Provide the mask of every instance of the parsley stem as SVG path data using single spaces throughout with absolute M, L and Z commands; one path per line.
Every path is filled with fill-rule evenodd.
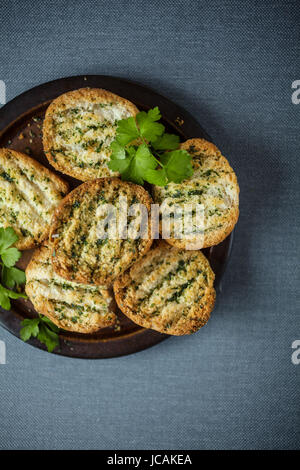
M 164 168 L 164 165 L 155 157 L 159 157 L 159 154 L 157 152 L 156 153 L 152 147 L 151 148 L 151 152 L 154 158 L 158 164 L 159 165 L 163 168 Z M 142 141 L 146 146 L 150 147 L 148 143 L 140 133 L 140 137 Z
M 163 168 L 164 168 L 164 165 L 159 161 L 157 157 L 161 157 L 160 156 L 153 148 L 151 148 L 151 152 L 157 163 Z
M 164 168 L 164 165 L 153 155 L 154 158 L 159 165 L 163 168 Z

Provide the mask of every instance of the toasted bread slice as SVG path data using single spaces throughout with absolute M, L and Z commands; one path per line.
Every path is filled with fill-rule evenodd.
M 48 237 L 51 219 L 55 209 L 68 191 L 68 184 L 52 172 L 33 159 L 19 152 L 10 149 L 2 148 L 0 151 L 0 226 L 5 227 L 11 226 L 16 232 L 19 238 L 15 245 L 18 249 L 23 250 L 31 248 L 38 244 Z
M 26 270 L 26 285 L 25 289 L 28 296 L 37 312 L 46 316 L 52 320 L 57 326 L 66 330 L 81 333 L 92 333 L 98 331 L 99 329 L 114 325 L 116 321 L 116 316 L 112 308 L 112 298 L 108 289 L 95 286 L 91 286 L 67 281 L 58 276 L 53 270 L 51 262 L 51 251 L 48 245 L 46 244 L 36 250 Z
M 150 216 L 151 198 L 145 189 L 135 184 L 122 181 L 116 178 L 103 178 L 84 183 L 72 191 L 62 202 L 55 212 L 51 229 L 50 239 L 52 243 L 53 252 L 52 261 L 53 267 L 57 274 L 66 279 L 87 284 L 108 285 L 119 275 L 148 251 L 152 243 L 151 236 Z M 102 223 L 106 218 L 107 210 L 111 209 L 115 212 L 116 222 L 121 222 L 124 215 L 120 197 L 124 197 L 128 205 L 141 204 L 146 208 L 146 231 L 143 236 L 135 239 L 130 237 L 130 231 L 121 238 L 119 229 L 115 234 L 108 224 L 108 231 L 101 232 Z M 129 217 L 130 226 L 140 226 L 140 213 Z
M 103 89 L 82 88 L 78 90 L 68 92 L 55 99 L 50 105 L 47 110 L 43 126 L 43 143 L 45 153 L 49 161 L 57 170 L 83 181 L 104 177 L 119 176 L 111 171 L 107 166 L 111 152 L 110 143 L 114 140 L 119 120 L 134 116 L 138 113 L 138 109 L 129 101 Z
M 215 292 L 213 285 L 215 276 L 207 260 L 201 251 L 189 251 L 179 250 L 161 241 L 157 247 L 151 250 L 147 254 L 140 262 L 135 264 L 125 273 L 116 280 L 114 284 L 115 297 L 118 305 L 122 312 L 138 325 L 172 335 L 183 335 L 193 333 L 206 324 L 214 306 L 215 298 Z
M 190 235 L 184 235 L 180 238 L 174 237 L 175 229 L 170 231 L 170 237 L 166 241 L 177 248 L 192 249 L 199 249 L 219 244 L 230 234 L 238 220 L 239 212 L 239 188 L 236 176 L 228 162 L 215 145 L 203 139 L 190 139 L 181 145 L 181 149 L 187 150 L 192 156 L 192 161 L 194 172 L 193 176 L 179 184 L 171 183 L 164 187 L 155 186 L 153 190 L 153 197 L 155 202 L 183 209 L 185 204 L 195 208 L 197 204 L 202 205 L 202 224 L 197 235 L 196 230 L 197 228 L 192 219 L 190 223 L 192 229 Z

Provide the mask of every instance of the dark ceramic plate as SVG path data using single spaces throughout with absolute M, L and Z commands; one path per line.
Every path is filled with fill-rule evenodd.
M 182 108 L 154 91 L 138 84 L 115 77 L 96 75 L 70 77 L 56 80 L 36 87 L 18 96 L 0 109 L 0 147 L 8 147 L 28 154 L 53 171 L 43 153 L 41 136 L 44 113 L 51 101 L 62 93 L 83 87 L 97 87 L 109 90 L 133 102 L 140 110 L 146 110 L 158 105 L 163 117 L 163 122 L 169 132 L 177 133 L 184 140 L 195 137 L 203 137 L 210 141 L 211 139 L 196 120 Z M 85 358 L 106 358 L 130 354 L 157 344 L 169 336 L 155 331 L 141 328 L 132 322 L 119 312 L 120 323 L 121 327 L 119 331 L 107 328 L 96 334 L 86 335 L 64 332 L 60 333 L 60 348 L 56 350 L 57 354 L 74 357 Z M 24 318 L 34 317 L 36 313 L 28 300 L 18 300 L 13 302 L 12 309 L 8 312 L 1 309 L 0 316 L 0 324 L 15 335 L 19 337 L 20 323 Z M 218 286 L 225 267 L 226 262 L 230 254 L 232 234 L 223 243 L 204 251 L 209 260 L 216 275 L 216 286 Z M 32 251 L 23 252 L 19 265 L 24 270 L 30 258 Z M 73 187 L 77 186 L 80 182 L 63 174 L 63 176 Z M 37 340 L 33 339 L 28 342 L 37 348 L 46 349 Z

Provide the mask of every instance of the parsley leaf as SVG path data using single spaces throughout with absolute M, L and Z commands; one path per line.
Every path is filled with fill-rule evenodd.
M 131 181 L 141 185 L 146 181 L 152 184 L 163 186 L 171 182 L 179 183 L 193 174 L 193 171 L 190 154 L 184 150 L 178 150 L 179 144 L 179 137 L 176 135 L 165 133 L 165 127 L 159 122 L 161 115 L 158 106 L 146 112 L 144 111 L 138 113 L 135 118 L 131 117 L 127 119 L 120 120 L 118 124 L 115 140 L 110 144 L 111 151 L 110 160 L 107 166 L 113 171 L 119 172 L 123 180 Z
M 28 297 L 24 294 L 15 292 L 11 290 L 7 289 L 0 284 L 0 306 L 6 310 L 10 310 L 11 307 L 10 298 L 13 299 L 23 298 L 27 298 Z
M 8 311 L 11 307 L 10 299 L 27 298 L 25 294 L 16 292 L 11 290 L 16 284 L 19 285 L 25 283 L 25 273 L 19 269 L 14 267 L 14 264 L 19 260 L 21 253 L 17 248 L 11 247 L 19 238 L 12 227 L 8 227 L 6 228 L 0 227 L 0 258 L 1 280 L 4 285 L 0 284 L 0 306 L 4 309 Z
M 125 148 L 121 146 L 118 142 L 114 141 L 111 145 L 112 150 L 111 159 L 108 163 L 108 167 L 113 171 L 116 171 L 122 174 L 128 167 L 130 163 L 131 159 L 126 157 L 126 155 Z
M 60 329 L 47 317 L 45 316 L 41 316 L 42 321 L 47 324 L 47 325 L 53 332 L 58 333 L 59 333 Z
M 164 186 L 167 184 L 168 180 L 166 172 L 164 168 L 160 170 L 147 170 L 145 177 L 146 181 L 152 184 L 159 186 Z
M 1 280 L 4 285 L 0 284 L 0 305 L 3 309 L 10 310 L 11 306 L 10 299 L 27 298 L 25 294 L 10 290 L 17 285 L 25 283 L 26 281 L 25 273 L 14 266 L 15 262 L 19 260 L 21 253 L 17 248 L 11 247 L 19 238 L 12 227 L 5 228 L 0 227 L 0 256 Z M 20 336 L 23 341 L 27 341 L 32 337 L 37 337 L 47 348 L 50 353 L 58 346 L 59 342 L 58 336 L 59 328 L 51 322 L 52 321 L 48 318 L 41 315 L 37 318 L 31 319 L 26 319 L 21 322 L 22 328 L 20 331 Z
M 125 179 L 143 185 L 144 181 L 145 174 L 148 169 L 153 169 L 157 166 L 157 162 L 155 158 L 151 153 L 147 145 L 143 144 L 138 147 L 134 155 L 132 155 L 130 165 L 127 171 L 121 176 L 126 178 Z
M 45 323 L 40 323 L 39 328 L 39 332 L 37 338 L 40 342 L 46 345 L 48 352 L 53 352 L 53 351 L 59 344 L 58 334 L 46 327 Z
M 125 159 L 120 159 L 112 160 L 108 162 L 108 167 L 113 171 L 121 173 L 121 174 L 125 172 L 129 166 L 131 160 L 127 158 Z
M 5 309 L 6 310 L 10 310 L 11 306 L 11 305 L 8 293 L 7 294 L 7 289 L 5 289 L 1 284 L 0 287 L 0 303 L 1 307 Z
M 155 109 L 150 109 L 147 113 L 143 111 L 137 114 L 136 118 L 140 131 L 141 136 L 145 138 L 146 140 L 151 142 L 156 140 L 160 136 L 164 133 L 165 128 L 162 124 L 155 122 L 162 118 L 158 107 L 154 108 Z
M 111 157 L 111 159 L 116 160 L 121 160 L 126 158 L 126 155 L 125 148 L 116 141 L 113 141 L 110 146 L 112 150 Z
M 49 318 L 41 315 L 37 318 L 31 319 L 26 319 L 21 322 L 21 324 L 23 327 L 20 331 L 20 336 L 22 340 L 26 342 L 32 337 L 36 337 L 42 343 L 46 345 L 48 352 L 52 352 L 59 344 L 59 336 L 58 338 L 59 329 Z
M 191 162 L 191 158 L 188 152 L 184 150 L 177 150 L 170 152 L 168 152 L 161 156 L 161 160 L 164 165 L 165 170 L 167 174 L 168 179 L 173 182 L 178 183 L 192 176 L 193 170 Z
M 132 147 L 125 150 L 125 147 L 122 147 L 117 141 L 113 141 L 111 145 L 112 152 L 111 156 L 111 160 L 108 163 L 108 167 L 113 171 L 117 171 L 121 173 L 121 174 L 125 172 L 129 166 L 132 158 L 130 156 L 130 151 L 134 150 Z M 129 157 L 125 156 L 129 153 Z
M 117 133 L 117 142 L 121 145 L 123 146 L 138 138 L 139 136 L 139 132 L 134 117 L 131 117 L 127 119 L 123 119 L 118 122 Z
M 16 242 L 18 240 L 18 236 L 17 235 L 12 227 L 9 227 L 5 228 L 1 227 L 0 230 L 0 254 L 4 253 L 6 249 Z
M 12 267 L 18 261 L 21 256 L 21 252 L 16 248 L 12 247 L 11 248 L 7 248 L 2 254 L 1 252 L 1 258 L 4 265 L 8 267 Z
M 15 267 L 8 268 L 5 266 L 3 266 L 2 275 L 2 280 L 5 286 L 9 287 L 10 288 L 14 288 L 15 285 L 20 285 L 25 283 L 26 279 L 24 271 L 21 270 Z
M 32 336 L 36 338 L 39 332 L 39 324 L 40 320 L 39 318 L 35 318 L 33 319 L 26 319 L 21 322 L 21 324 L 23 327 L 20 331 L 20 337 L 24 342 L 28 341 L 31 337 Z
M 155 150 L 174 150 L 178 148 L 179 147 L 179 143 L 180 141 L 179 136 L 165 133 L 152 142 L 152 145 Z

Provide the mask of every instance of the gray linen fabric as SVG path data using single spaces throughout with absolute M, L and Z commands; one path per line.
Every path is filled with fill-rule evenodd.
M 0 339 L 7 344 L 7 365 L 0 365 L 0 449 L 225 449 L 294 449 L 300 447 L 300 366 L 291 363 L 292 341 L 300 339 L 299 290 L 299 215 L 300 211 L 299 170 L 300 142 L 299 136 L 300 106 L 292 103 L 292 82 L 300 78 L 299 59 L 300 39 L 298 1 L 170 1 L 35 1 L 29 0 L 8 2 L 1 0 L 0 5 L 1 24 L 0 79 L 6 82 L 8 100 L 36 85 L 59 77 L 81 74 L 109 74 L 136 80 L 152 87 L 182 105 L 196 117 L 229 159 L 237 173 L 241 189 L 241 215 L 236 231 L 233 253 L 225 275 L 216 308 L 207 326 L 191 337 L 172 338 L 150 349 L 131 356 L 101 361 L 84 361 L 51 355 L 25 344 L 1 328 Z

